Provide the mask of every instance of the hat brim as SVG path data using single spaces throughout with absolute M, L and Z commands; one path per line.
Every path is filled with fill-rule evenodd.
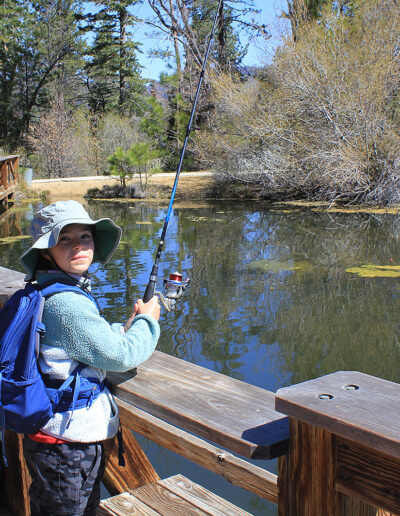
M 122 229 L 109 218 L 104 218 L 94 221 L 87 218 L 69 218 L 57 224 L 49 231 L 43 235 L 21 256 L 20 261 L 27 272 L 26 280 L 32 279 L 34 275 L 38 258 L 40 254 L 40 250 L 46 249 L 56 246 L 60 232 L 65 227 L 72 224 L 81 224 L 95 227 L 94 238 L 94 252 L 93 261 L 98 261 L 103 264 L 107 263 L 117 248 L 121 238 L 122 233 Z

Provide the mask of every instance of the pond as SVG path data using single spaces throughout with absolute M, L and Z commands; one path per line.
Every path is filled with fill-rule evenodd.
M 357 370 L 400 383 L 400 333 L 399 312 L 400 296 L 399 217 L 391 214 L 331 213 L 272 205 L 215 203 L 207 205 L 175 207 L 171 218 L 160 266 L 159 280 L 178 269 L 192 281 L 174 313 L 163 312 L 160 322 L 162 330 L 159 349 L 173 355 L 272 391 L 285 386 L 338 370 Z M 104 269 L 93 265 L 92 274 L 95 294 L 109 321 L 121 321 L 127 316 L 134 301 L 143 294 L 150 273 L 167 207 L 143 203 L 98 203 L 87 205 L 92 218 L 109 216 L 124 228 L 122 243 L 111 262 Z M 275 506 L 228 484 L 223 480 L 165 450 L 140 440 L 161 477 L 181 472 L 255 515 L 277 514 Z M 29 239 L 19 238 L 14 240 L 0 240 L 0 266 L 22 270 L 17 258 L 29 245 Z M 1 224 L 1 236 L 27 234 L 34 207 L 29 206 L 24 213 L 17 212 Z M 276 472 L 276 462 L 256 462 L 260 466 Z

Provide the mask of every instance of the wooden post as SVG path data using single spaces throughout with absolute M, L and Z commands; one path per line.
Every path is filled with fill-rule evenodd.
M 153 467 L 129 428 L 123 426 L 123 442 L 125 463 L 124 467 L 118 465 L 118 447 L 117 438 L 108 440 L 104 444 L 107 461 L 106 469 L 103 480 L 104 484 L 112 496 L 159 480 L 160 478 Z
M 25 462 L 23 454 L 23 448 L 22 444 L 23 436 L 12 432 L 6 431 L 5 438 L 6 450 L 8 463 L 8 467 L 4 469 L 2 483 L 7 507 L 12 511 L 15 516 L 29 516 L 30 512 L 29 490 L 29 486 L 31 481 Z
M 333 479 L 332 437 L 330 433 L 290 417 L 290 441 L 288 455 L 280 459 L 278 481 L 279 503 L 279 514 L 287 516 L 314 515 L 335 516 L 335 495 Z
M 339 372 L 328 376 L 279 390 L 276 395 L 276 409 L 290 416 L 290 442 L 288 455 L 280 459 L 278 486 L 279 492 L 279 515 L 284 516 L 320 515 L 329 516 L 380 516 L 400 513 L 400 410 L 396 409 L 400 392 L 400 385 L 356 372 Z

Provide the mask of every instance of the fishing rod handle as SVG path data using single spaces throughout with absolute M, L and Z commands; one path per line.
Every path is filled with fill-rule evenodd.
M 143 298 L 143 302 L 146 303 L 154 296 L 155 289 L 158 275 L 158 264 L 157 259 L 156 261 L 153 265 L 148 284 L 147 285 Z
M 151 300 L 154 295 L 156 283 L 155 281 L 150 280 L 146 288 L 145 292 L 143 296 L 143 302 L 146 303 Z

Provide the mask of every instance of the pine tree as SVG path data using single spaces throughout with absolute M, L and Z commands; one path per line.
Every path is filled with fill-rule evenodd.
M 95 39 L 88 53 L 89 59 L 86 66 L 87 78 L 87 85 L 89 93 L 89 103 L 91 110 L 95 113 L 118 109 L 121 114 L 136 113 L 141 111 L 143 107 L 144 84 L 140 76 L 140 66 L 136 56 L 139 45 L 133 41 L 128 32 L 128 27 L 134 20 L 133 16 L 128 12 L 128 7 L 134 3 L 130 0 L 96 0 L 96 4 L 99 8 L 98 13 L 86 15 L 87 24 L 86 29 L 94 32 Z
M 28 132 L 32 118 L 49 104 L 49 86 L 62 71 L 62 66 L 73 59 L 79 45 L 79 36 L 75 16 L 80 6 L 75 0 L 38 0 L 33 3 L 22 0 L 5 0 L 1 6 L 0 31 L 0 106 L 2 114 L 0 118 L 0 138 L 6 142 L 17 142 L 20 137 Z

